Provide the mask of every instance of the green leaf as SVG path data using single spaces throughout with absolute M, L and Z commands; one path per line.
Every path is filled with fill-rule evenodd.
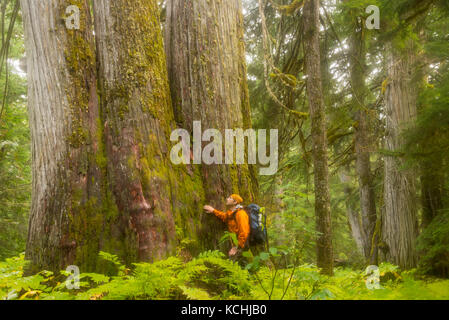
M 262 252 L 261 254 L 260 252 L 260 259 L 263 261 L 265 261 L 269 259 L 270 258 L 270 254 L 266 252 Z

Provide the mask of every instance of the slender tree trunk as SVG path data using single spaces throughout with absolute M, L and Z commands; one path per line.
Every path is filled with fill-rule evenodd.
M 444 199 L 447 198 L 445 191 L 446 171 L 441 169 L 444 167 L 443 159 L 443 155 L 439 154 L 435 154 L 430 158 L 426 159 L 422 159 L 420 166 L 420 178 L 421 196 L 422 218 L 420 227 L 423 229 L 429 226 L 429 225 L 436 216 L 439 215 L 444 207 Z M 421 60 L 421 62 L 425 61 L 422 74 L 422 84 L 427 84 L 427 78 L 429 74 L 429 66 L 430 62 L 424 56 Z M 424 110 L 430 106 L 421 105 L 421 110 L 426 111 Z
M 377 246 L 373 240 L 374 231 L 376 224 L 377 217 L 376 212 L 375 193 L 373 183 L 373 178 L 371 174 L 369 130 L 368 119 L 368 110 L 366 106 L 366 98 L 368 90 L 365 84 L 366 62 L 366 54 L 365 41 L 363 37 L 364 31 L 363 21 L 356 21 L 351 39 L 350 66 L 351 86 L 353 90 L 353 104 L 355 108 L 356 119 L 355 134 L 356 170 L 358 178 L 360 194 L 360 204 L 362 227 L 362 235 L 364 239 L 364 257 L 372 264 L 377 264 Z
M 171 104 L 159 18 L 159 12 L 156 0 L 136 0 L 131 3 L 125 0 L 95 0 L 91 9 L 86 0 L 80 0 L 75 3 L 81 10 L 80 30 L 68 30 L 63 19 L 67 7 L 76 2 L 64 0 L 46 1 L 22 0 L 28 64 L 30 121 L 33 149 L 33 197 L 26 256 L 39 268 L 58 270 L 70 264 L 77 264 L 83 272 L 101 268 L 97 257 L 100 250 L 118 254 L 125 263 L 158 259 L 174 252 L 176 241 L 184 237 L 196 240 L 198 231 L 197 221 L 203 202 L 202 185 L 185 166 L 173 166 L 169 157 L 170 150 L 169 137 L 175 125 Z M 94 14 L 95 25 L 90 16 L 91 10 Z M 175 232 L 175 223 L 182 232 Z
M 282 182 L 282 176 L 278 174 L 275 178 L 274 193 L 274 205 L 273 212 L 279 213 L 273 217 L 273 225 L 277 225 L 276 228 L 280 232 L 276 238 L 276 242 L 275 242 L 270 245 L 274 246 L 280 246 L 286 243 L 287 235 L 285 222 L 284 218 L 282 214 L 284 210 L 285 205 L 283 199 L 284 192 Z
M 357 248 L 360 254 L 363 255 L 365 254 L 366 242 L 365 244 L 366 238 L 364 236 L 361 219 L 360 220 L 360 215 L 354 208 L 353 204 L 350 200 L 352 193 L 353 195 L 353 190 L 351 186 L 353 182 L 350 176 L 345 172 L 340 172 L 340 181 L 345 184 L 344 191 L 346 198 L 346 208 L 348 220 L 351 231 L 352 236 L 355 242 L 356 242 Z
M 304 34 L 305 42 L 304 46 L 305 54 L 305 62 L 307 77 L 307 90 L 312 126 L 313 155 L 314 171 L 315 197 L 315 209 L 317 230 L 319 234 L 317 241 L 317 264 L 324 274 L 333 275 L 333 253 L 331 231 L 331 218 L 328 163 L 325 110 L 322 87 L 320 60 L 320 47 L 319 30 L 320 26 L 319 17 L 319 0 L 308 0 L 304 7 Z
M 443 180 L 440 174 L 435 174 L 435 168 L 432 163 L 428 168 L 422 168 L 421 183 L 421 202 L 423 210 L 422 215 L 422 222 L 421 227 L 426 228 L 439 213 L 439 212 L 443 207 Z
M 249 97 L 247 85 L 242 11 L 240 0 L 221 1 L 217 0 L 168 0 L 167 11 L 165 44 L 174 114 L 178 125 L 193 134 L 192 123 L 200 120 L 203 130 L 211 128 L 219 130 L 224 138 L 224 129 L 251 128 Z M 218 164 L 208 165 L 203 164 L 199 172 L 203 180 L 206 201 L 219 208 L 223 207 L 225 198 L 232 193 L 240 193 L 247 204 L 256 198 L 258 189 L 253 166 L 244 165 L 222 165 Z M 216 246 L 223 226 L 214 216 L 204 215 L 201 224 L 203 232 L 199 236 L 204 240 L 204 244 L 212 247 Z
M 416 267 L 417 257 L 415 250 L 415 241 L 418 234 L 416 189 L 415 184 L 416 176 L 412 170 L 402 168 L 404 163 L 400 157 L 393 155 L 385 155 L 384 199 L 385 205 L 384 215 L 382 221 L 382 235 L 383 241 L 387 246 L 386 259 L 404 269 Z M 414 78 L 416 57 L 413 47 L 409 44 L 406 52 L 400 52 L 389 43 L 387 50 L 388 86 L 386 93 L 385 109 L 386 115 L 386 131 L 385 144 L 387 151 L 393 152 L 400 151 L 404 145 L 403 137 L 401 136 L 402 130 L 416 118 L 416 103 L 417 97 L 416 82 Z

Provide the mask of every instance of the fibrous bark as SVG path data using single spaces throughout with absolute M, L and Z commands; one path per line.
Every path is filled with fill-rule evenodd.
M 245 52 L 243 34 L 243 21 L 240 0 L 221 1 L 217 0 L 168 0 L 167 5 L 166 33 L 165 42 L 172 99 L 175 118 L 180 128 L 187 129 L 192 136 L 192 123 L 200 120 L 203 130 L 211 128 L 219 130 L 224 138 L 224 130 L 238 128 L 246 129 L 251 127 L 249 99 L 246 76 Z M 257 195 L 257 184 L 253 167 L 248 165 L 202 164 L 198 172 L 203 180 L 206 201 L 219 208 L 223 206 L 225 198 L 232 193 L 239 193 L 247 204 L 254 201 Z M 215 247 L 223 226 L 210 215 L 204 215 L 202 221 L 203 228 L 200 236 L 206 246 Z
M 87 3 L 83 1 L 79 2 L 82 15 L 81 29 L 76 31 L 66 29 L 62 15 L 69 3 L 64 1 L 30 1 L 22 0 L 21 4 L 26 40 L 28 75 L 28 98 L 32 144 L 32 165 L 33 181 L 32 204 L 26 257 L 39 266 L 46 266 L 52 268 L 66 264 L 73 259 L 77 247 L 91 245 L 86 242 L 78 244 L 75 238 L 69 236 L 71 220 L 76 219 L 73 215 L 73 208 L 93 197 L 98 197 L 101 181 L 100 169 L 94 158 L 87 156 L 94 153 L 99 144 L 97 133 L 98 101 L 96 91 L 95 59 L 93 38 Z
M 385 155 L 384 199 L 385 205 L 382 221 L 382 238 L 386 247 L 386 259 L 404 269 L 416 267 L 417 257 L 415 250 L 415 241 L 418 234 L 417 211 L 417 200 L 415 183 L 416 177 L 414 172 L 410 169 L 404 169 L 404 160 L 394 152 L 401 151 L 405 143 L 402 134 L 403 130 L 413 122 L 416 117 L 416 107 L 417 95 L 415 75 L 416 59 L 415 49 L 412 44 L 408 43 L 407 50 L 399 50 L 390 43 L 387 49 L 388 86 L 386 92 L 385 104 L 386 120 L 386 128 L 385 147 L 391 154 Z
M 72 264 L 78 265 L 82 272 L 99 269 L 98 252 L 101 250 L 116 254 L 126 263 L 158 259 L 173 253 L 178 240 L 185 238 L 197 239 L 199 225 L 197 221 L 204 198 L 201 183 L 186 166 L 174 166 L 169 159 L 169 136 L 175 125 L 171 104 L 159 18 L 159 10 L 155 0 L 139 0 L 131 2 L 124 0 L 95 0 L 91 9 L 87 0 L 64 0 L 44 1 L 22 0 L 28 64 L 30 125 L 32 134 L 33 156 L 33 194 L 29 236 L 26 255 L 36 267 L 57 270 Z M 67 29 L 64 18 L 66 9 L 71 4 L 81 9 L 80 30 Z

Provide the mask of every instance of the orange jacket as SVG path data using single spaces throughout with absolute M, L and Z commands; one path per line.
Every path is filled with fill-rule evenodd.
M 233 216 L 233 212 L 236 210 L 228 210 L 227 212 L 223 212 L 216 210 L 213 211 L 214 214 L 224 222 L 228 224 L 228 230 L 236 234 L 238 240 L 238 244 L 240 248 L 244 248 L 250 232 L 249 218 L 247 214 L 243 209 L 239 209 L 235 214 L 235 219 Z

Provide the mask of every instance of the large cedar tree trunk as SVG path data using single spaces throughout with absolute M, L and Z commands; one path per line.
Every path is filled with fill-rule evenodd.
M 99 269 L 98 251 L 102 250 L 117 254 L 127 263 L 157 259 L 174 252 L 176 240 L 186 237 L 196 239 L 198 217 L 204 197 L 200 184 L 186 166 L 172 166 L 169 156 L 170 149 L 169 136 L 175 125 L 170 99 L 158 9 L 156 0 L 115 1 L 95 0 L 93 9 L 87 0 L 61 0 L 47 1 L 21 0 L 26 41 L 29 88 L 29 108 L 33 151 L 33 191 L 29 233 L 26 255 L 36 267 L 54 270 L 64 268 L 69 264 L 78 264 L 82 272 Z M 77 5 L 81 10 L 81 25 L 79 30 L 68 30 L 64 24 L 65 10 L 70 5 Z M 182 232 L 175 233 L 175 224 Z
M 403 129 L 410 125 L 416 117 L 416 110 L 417 93 L 416 80 L 414 80 L 416 56 L 413 46 L 409 44 L 408 49 L 400 51 L 389 43 L 387 50 L 388 85 L 385 99 L 386 127 L 385 148 L 393 154 L 385 156 L 384 198 L 385 206 L 382 221 L 382 236 L 385 254 L 387 260 L 405 269 L 416 267 L 417 257 L 415 250 L 415 241 L 418 234 L 417 209 L 417 199 L 415 183 L 416 177 L 414 172 L 409 169 L 404 169 L 404 160 L 394 152 L 401 151 L 405 143 L 402 135 Z
M 167 10 L 165 46 L 174 113 L 176 121 L 180 128 L 186 129 L 192 134 L 193 121 L 201 121 L 203 131 L 210 128 L 219 130 L 225 140 L 224 130 L 238 128 L 246 129 L 251 127 L 249 97 L 247 85 L 242 10 L 240 0 L 195 0 L 167 0 Z M 202 164 L 197 172 L 203 180 L 206 201 L 216 208 L 224 209 L 224 200 L 232 193 L 239 193 L 247 204 L 255 200 L 258 188 L 253 166 L 217 164 L 208 165 Z M 214 216 L 205 214 L 201 220 L 202 231 L 200 235 L 207 247 L 215 247 L 224 227 Z M 223 148 L 223 162 L 225 153 Z
M 85 213 L 80 203 L 88 204 L 89 199 L 97 198 L 99 208 L 104 200 L 100 190 L 103 178 L 95 157 L 87 156 L 95 153 L 101 144 L 98 135 L 98 101 L 96 91 L 95 58 L 90 17 L 87 13 L 89 9 L 85 2 L 81 2 L 81 29 L 77 31 L 67 30 L 62 15 L 69 3 L 64 1 L 45 1 L 21 0 L 26 42 L 28 74 L 28 98 L 32 145 L 32 166 L 33 182 L 32 203 L 26 257 L 39 267 L 58 268 L 73 261 L 77 250 L 87 250 L 93 244 L 87 241 L 79 242 L 70 225 L 77 224 L 81 227 L 83 223 L 78 218 Z M 92 235 L 100 230 L 92 229 Z M 80 215 L 74 215 L 74 211 L 78 211 Z

